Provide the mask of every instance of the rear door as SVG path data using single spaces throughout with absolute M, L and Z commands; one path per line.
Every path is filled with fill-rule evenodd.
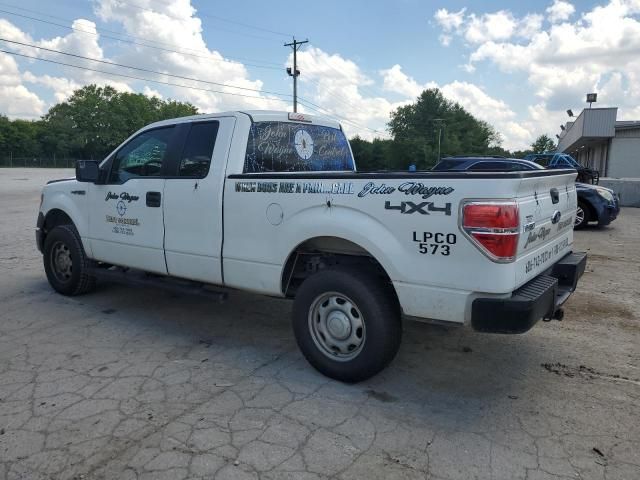
M 170 275 L 217 284 L 222 284 L 221 255 L 223 237 L 222 220 L 222 199 L 226 164 L 235 122 L 234 117 L 224 117 L 213 120 L 186 123 L 179 125 L 181 142 L 181 146 L 175 160 L 175 164 L 171 166 L 172 174 L 166 181 L 164 198 L 165 236 L 165 252 L 168 272 Z
M 175 143 L 175 126 L 167 126 L 147 130 L 130 139 L 115 154 L 111 163 L 106 184 L 102 185 L 91 185 L 89 191 L 90 201 L 89 236 L 94 259 L 108 263 L 126 266 L 163 274 L 167 273 L 163 247 L 164 237 L 163 199 L 167 165 L 172 156 Z
M 562 174 L 559 170 L 557 175 L 523 178 L 520 184 L 517 196 L 521 226 L 517 257 L 516 282 L 518 287 L 544 271 L 572 250 L 573 238 L 573 226 L 577 203 L 575 185 L 576 171 L 567 171 Z

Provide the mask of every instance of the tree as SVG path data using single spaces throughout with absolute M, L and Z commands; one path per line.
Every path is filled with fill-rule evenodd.
M 556 146 L 554 141 L 547 135 L 543 134 L 536 138 L 536 139 L 531 145 L 531 150 L 535 153 L 539 153 L 552 152 L 556 150 Z
M 80 158 L 101 159 L 135 131 L 150 123 L 164 119 L 196 114 L 197 110 L 192 104 L 169 100 L 164 101 L 156 97 L 148 97 L 142 94 L 119 92 L 110 86 L 100 87 L 96 85 L 88 85 L 74 92 L 69 99 L 52 107 L 43 118 L 44 131 L 41 136 L 41 142 L 47 154 L 55 154 Z
M 368 141 L 357 136 L 349 140 L 358 171 L 371 171 L 388 169 L 390 165 L 390 158 L 391 154 L 390 150 L 392 141 L 388 140 L 384 140 L 376 138 L 372 141 Z
M 41 146 L 39 142 L 39 135 L 43 126 L 40 121 L 15 120 L 11 121 L 6 116 L 0 115 L 0 150 L 2 156 L 11 157 L 37 157 L 41 152 Z
M 487 123 L 475 118 L 459 104 L 446 99 L 438 89 L 426 89 L 417 99 L 415 103 L 400 107 L 392 112 L 389 127 L 394 137 L 392 149 L 394 156 L 394 168 L 405 169 L 412 163 L 417 165 L 419 169 L 431 168 L 438 160 L 438 150 L 441 158 L 446 155 L 480 155 L 487 154 L 501 144 L 500 135 Z M 440 148 L 437 147 L 440 139 Z

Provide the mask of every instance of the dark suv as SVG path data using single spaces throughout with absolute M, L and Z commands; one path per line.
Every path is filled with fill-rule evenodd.
M 613 191 L 607 188 L 585 183 L 576 182 L 576 187 L 578 203 L 574 225 L 574 228 L 579 229 L 584 227 L 590 222 L 598 222 L 598 226 L 608 225 L 616 218 L 620 210 L 618 197 Z M 525 159 L 515 159 L 500 157 L 448 157 L 441 160 L 432 170 L 441 171 L 515 171 L 545 169 L 541 165 Z
M 544 168 L 553 169 L 572 168 L 578 171 L 578 176 L 577 181 L 584 183 L 598 184 L 599 180 L 599 171 L 584 166 L 577 162 L 574 158 L 567 154 L 554 152 L 546 152 L 541 154 L 530 154 L 524 157 L 524 159 L 532 161 L 544 167 Z

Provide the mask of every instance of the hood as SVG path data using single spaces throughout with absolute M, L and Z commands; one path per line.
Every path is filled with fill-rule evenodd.
M 47 185 L 60 182 L 71 181 L 76 180 L 76 178 L 74 177 L 69 177 L 71 178 L 67 178 L 61 179 L 51 180 L 47 182 Z

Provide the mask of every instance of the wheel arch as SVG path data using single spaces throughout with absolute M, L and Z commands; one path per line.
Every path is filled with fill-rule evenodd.
M 399 306 L 398 296 L 389 273 L 382 262 L 367 249 L 354 241 L 336 236 L 314 236 L 301 242 L 291 250 L 284 264 L 281 277 L 281 293 L 287 297 L 293 297 L 298 286 L 308 277 L 317 271 L 338 266 L 361 269 L 366 270 L 379 277 L 388 286 Z
M 590 199 L 585 197 L 581 197 L 583 198 L 578 198 L 578 202 L 583 204 L 586 208 L 588 211 L 588 217 L 589 221 L 599 221 L 599 215 L 597 210 Z
M 88 216 L 83 214 L 80 206 L 73 202 L 66 193 L 57 191 L 44 195 L 44 202 L 41 208 L 40 214 L 43 215 L 43 226 L 37 225 L 41 228 L 42 236 L 42 243 L 44 243 L 47 233 L 56 226 L 66 224 L 73 225 L 78 233 L 86 253 L 91 258 L 91 251 L 89 243 L 86 239 L 88 231 Z

